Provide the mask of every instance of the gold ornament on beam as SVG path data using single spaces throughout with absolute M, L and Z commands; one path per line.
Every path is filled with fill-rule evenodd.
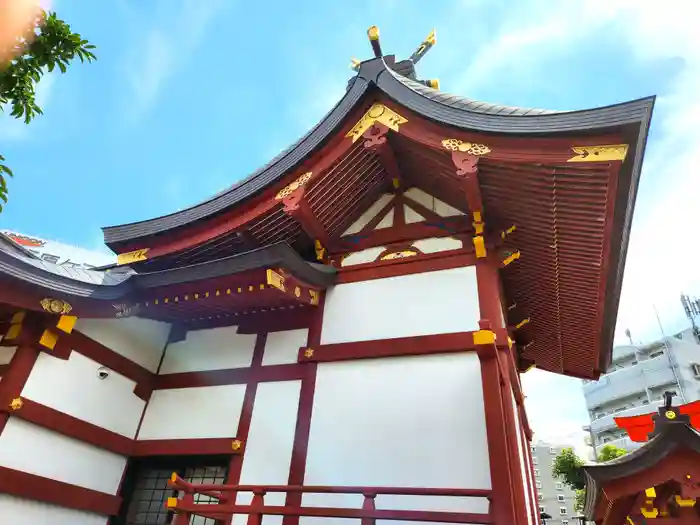
M 577 154 L 566 161 L 568 162 L 598 162 L 623 161 L 626 157 L 629 147 L 624 143 L 619 145 L 589 146 L 575 146 L 570 148 Z
M 233 451 L 237 451 L 241 449 L 242 447 L 242 441 L 237 439 L 235 440 L 233 440 L 231 444 L 231 447 Z
M 313 172 L 306 172 L 276 194 L 275 200 L 282 200 L 288 197 L 295 191 L 304 186 L 311 180 L 313 176 Z
M 266 280 L 267 284 L 276 288 L 283 292 L 286 291 L 285 280 L 283 276 L 273 270 L 269 269 L 266 272 Z
M 444 148 L 450 151 L 458 151 L 464 153 L 479 156 L 485 155 L 491 152 L 491 149 L 486 145 L 467 142 L 457 139 L 444 139 L 441 144 Z
M 48 312 L 54 314 L 59 314 L 63 315 L 67 314 L 72 310 L 72 306 L 68 303 L 59 299 L 45 298 L 40 301 L 40 303 L 43 309 Z
M 367 130 L 371 128 L 374 124 L 378 122 L 384 125 L 390 129 L 397 132 L 399 131 L 399 126 L 408 122 L 408 120 L 384 105 L 376 102 L 345 136 L 351 138 L 353 143 L 360 139 Z
M 142 261 L 147 260 L 148 256 L 147 255 L 149 248 L 145 248 L 117 255 L 117 265 L 120 266 Z
M 313 357 L 314 354 L 314 350 L 311 348 L 307 348 L 304 352 L 304 356 L 307 358 L 309 358 Z
M 23 406 L 23 400 L 20 398 L 16 398 L 11 401 L 11 402 L 9 406 L 11 410 L 15 411 L 20 410 Z

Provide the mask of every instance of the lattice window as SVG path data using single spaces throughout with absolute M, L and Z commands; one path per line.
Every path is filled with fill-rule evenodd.
M 188 464 L 188 458 L 174 458 L 170 460 L 163 458 L 150 460 L 146 458 L 130 468 L 128 476 L 129 482 L 124 488 L 125 508 L 118 518 L 109 522 L 115 525 L 169 525 L 175 516 L 166 510 L 165 503 L 168 497 L 177 497 L 177 492 L 169 489 L 167 483 L 172 473 L 177 472 L 183 479 L 196 484 L 224 484 L 227 472 L 226 466 L 228 460 L 219 458 L 199 459 Z M 216 525 L 215 519 L 193 516 L 190 525 Z M 213 499 L 207 496 L 195 495 L 195 503 L 209 503 Z

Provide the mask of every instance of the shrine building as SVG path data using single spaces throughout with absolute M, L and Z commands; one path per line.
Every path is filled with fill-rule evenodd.
M 639 449 L 603 464 L 583 467 L 586 485 L 585 518 L 599 525 L 693 525 L 700 523 L 700 400 L 677 407 L 671 406 L 672 392 L 666 392 L 666 405 L 659 407 L 657 414 L 615 418 L 618 426 L 626 431 L 632 441 L 644 443 Z
M 495 105 L 442 92 L 437 81 L 419 79 L 415 66 L 436 41 L 433 32 L 408 60 L 383 53 L 376 27 L 367 31 L 375 57 L 356 63 L 344 97 L 304 137 L 254 173 L 209 200 L 165 216 L 103 229 L 105 244 L 118 255 L 118 264 L 99 268 L 69 268 L 41 260 L 8 237 L 0 239 L 0 523 L 69 525 L 224 524 L 277 525 L 419 523 L 534 525 L 540 521 L 529 445 L 532 438 L 519 377 L 532 367 L 577 378 L 596 379 L 609 365 L 632 216 L 654 97 L 578 111 L 552 111 Z

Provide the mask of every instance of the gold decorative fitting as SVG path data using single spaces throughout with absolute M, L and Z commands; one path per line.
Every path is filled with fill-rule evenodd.
M 511 254 L 503 260 L 503 265 L 506 266 L 513 262 L 514 261 L 520 258 L 520 253 L 521 252 L 517 251 Z
M 167 508 L 171 508 L 169 509 L 175 508 L 177 507 L 178 499 L 177 497 L 168 497 L 167 500 Z
M 11 401 L 11 402 L 9 406 L 11 410 L 16 411 L 22 408 L 23 406 L 23 400 L 20 398 L 16 398 Z
M 531 370 L 536 368 L 536 364 L 531 364 L 525 369 L 524 373 L 529 372 Z
M 231 444 L 232 450 L 236 451 L 241 449 L 242 445 L 242 441 L 237 439 L 235 440 L 233 440 Z
M 486 345 L 495 343 L 495 333 L 489 330 L 480 330 L 473 333 L 473 341 L 475 345 Z
M 404 251 L 393 252 L 385 255 L 380 258 L 380 260 L 390 260 L 401 259 L 418 255 L 416 251 L 410 250 L 402 250 Z
M 24 319 L 26 316 L 26 312 L 24 311 L 19 311 L 14 313 L 11 319 L 10 323 L 13 324 L 17 324 L 22 323 Z
M 436 43 L 436 31 L 434 28 L 429 34 L 427 38 L 426 39 L 426 43 L 430 44 L 431 45 L 435 45 Z
M 315 240 L 314 244 L 315 246 L 315 252 L 317 260 L 322 261 L 325 254 L 325 248 L 324 248 L 319 240 Z
M 396 177 L 392 179 L 392 184 L 395 189 L 401 188 L 400 187 L 400 179 L 397 177 Z
M 670 410 L 665 412 L 665 415 L 667 419 L 672 420 L 676 418 L 677 417 L 675 412 Z
M 483 236 L 473 236 L 473 242 L 475 249 L 475 253 L 477 258 L 483 258 L 487 256 L 487 253 L 485 244 L 485 240 Z
M 284 199 L 288 197 L 295 191 L 303 187 L 311 180 L 313 176 L 313 172 L 306 172 L 276 194 L 275 199 L 280 200 Z
M 250 292 L 254 291 L 254 286 L 250 285 L 248 287 L 248 291 L 250 291 Z
M 267 284 L 276 288 L 282 291 L 286 291 L 285 280 L 283 276 L 273 270 L 269 269 L 266 272 L 266 280 Z
M 380 35 L 379 30 L 377 26 L 371 26 L 367 31 L 368 38 L 372 41 L 374 41 L 378 40 Z
M 449 151 L 457 151 L 473 155 L 480 156 L 485 155 L 491 152 L 491 149 L 486 145 L 467 142 L 457 139 L 446 139 L 442 141 L 442 146 Z
M 509 235 L 511 234 L 516 230 L 516 226 L 514 225 L 513 225 L 506 230 L 501 232 L 501 238 L 504 239 Z
M 345 136 L 352 138 L 353 143 L 360 139 L 366 131 L 378 122 L 384 125 L 390 129 L 397 132 L 399 131 L 399 126 L 408 122 L 408 120 L 384 105 L 383 104 L 375 103 Z
M 17 338 L 20 334 L 22 329 L 22 325 L 21 323 L 17 323 L 11 325 L 4 337 L 4 339 L 9 340 L 10 340 Z
M 310 302 L 311 305 L 318 305 L 319 303 L 320 295 L 318 291 L 314 290 L 309 290 Z
M 433 89 L 438 90 L 440 89 L 440 83 L 438 79 L 430 79 L 432 80 L 428 80 L 428 86 Z
M 314 350 L 311 348 L 307 348 L 304 352 L 304 356 L 307 358 L 309 358 L 313 357 L 314 354 Z
M 301 295 L 301 288 L 298 286 L 296 286 L 294 292 L 295 295 L 298 299 Z
M 40 301 L 41 306 L 44 310 L 53 314 L 68 314 L 72 310 L 72 306 L 68 303 L 64 301 L 57 299 L 49 298 L 45 298 Z
M 56 345 L 58 340 L 58 336 L 49 330 L 47 328 L 42 334 L 39 341 L 40 345 L 50 350 L 54 349 Z
M 570 148 L 577 154 L 566 161 L 568 162 L 596 162 L 621 161 L 625 159 L 629 146 L 624 143 L 619 145 L 589 146 L 575 146 Z
M 524 319 L 517 324 L 515 328 L 518 329 L 519 329 L 526 325 L 526 324 L 530 323 L 530 318 L 525 318 L 527 319 Z
M 147 259 L 147 254 L 150 248 L 145 248 L 117 255 L 117 265 L 125 265 L 145 260 Z
M 683 499 L 680 495 L 676 495 L 674 499 L 675 499 L 675 501 L 679 507 L 690 508 L 694 507 L 696 503 L 696 499 Z
M 62 332 L 69 334 L 72 332 L 75 327 L 75 323 L 78 322 L 78 318 L 73 315 L 63 315 L 58 318 L 58 323 L 56 323 L 56 327 Z
M 361 64 L 360 60 L 357 59 L 353 57 L 352 59 L 351 57 L 351 62 L 350 66 L 352 70 L 358 71 L 361 65 Z

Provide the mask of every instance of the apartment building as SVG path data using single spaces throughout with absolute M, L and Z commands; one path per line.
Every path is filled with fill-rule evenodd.
M 547 525 L 577 525 L 581 523 L 575 518 L 579 515 L 574 509 L 574 492 L 565 484 L 553 476 L 552 471 L 555 458 L 563 448 L 569 448 L 568 444 L 559 446 L 541 442 L 531 446 L 535 478 L 535 483 L 538 496 L 540 513 L 546 513 L 553 518 L 547 520 Z
M 608 443 L 629 450 L 638 448 L 640 444 L 631 442 L 624 432 L 616 427 L 613 417 L 638 415 L 655 411 L 663 404 L 663 394 L 667 391 L 675 392 L 674 404 L 683 404 L 700 399 L 700 343 L 692 328 L 646 345 L 626 345 L 614 347 L 613 362 L 608 372 L 597 381 L 584 381 L 583 391 L 590 418 L 590 433 L 597 450 Z

